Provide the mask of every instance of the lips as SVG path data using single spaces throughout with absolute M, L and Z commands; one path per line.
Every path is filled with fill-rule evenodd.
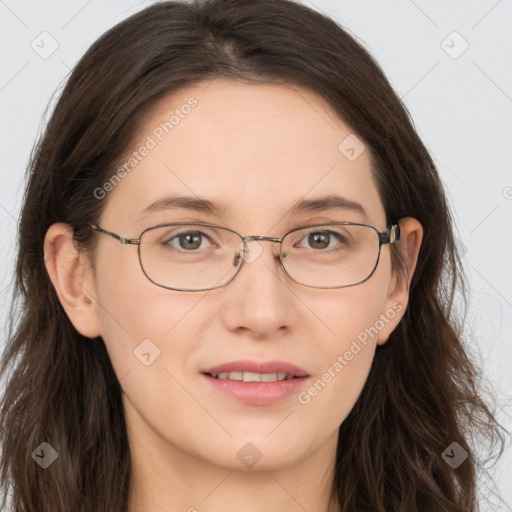
M 215 366 L 201 372 L 207 385 L 236 401 L 252 405 L 271 405 L 286 399 L 301 391 L 309 380 L 309 374 L 304 370 L 292 364 L 281 361 L 273 361 L 261 362 L 246 360 L 239 360 Z

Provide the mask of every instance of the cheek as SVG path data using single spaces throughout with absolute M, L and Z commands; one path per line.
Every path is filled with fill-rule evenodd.
M 381 271 L 375 273 L 368 281 L 357 286 L 338 290 L 332 296 L 314 300 L 312 296 L 309 303 L 314 305 L 314 312 L 324 325 L 319 328 L 315 343 L 315 374 L 310 386 L 298 396 L 298 401 L 304 409 L 325 419 L 331 428 L 336 428 L 347 416 L 357 400 L 368 377 L 375 351 L 378 332 L 393 318 L 381 315 L 387 295 L 387 288 L 390 276 L 384 263 Z
M 388 293 L 389 273 L 376 271 L 369 280 L 359 285 L 320 294 L 312 295 L 309 299 L 305 298 L 305 302 L 309 302 L 310 308 L 319 320 L 319 331 L 322 335 L 318 342 L 323 348 L 322 353 L 331 355 L 349 349 L 352 341 L 358 341 L 362 346 L 375 344 L 377 331 L 382 328 L 381 316 Z
M 187 391 L 191 387 L 184 377 L 191 373 L 191 354 L 195 351 L 200 340 L 205 338 L 205 333 L 208 323 L 202 307 L 203 292 L 187 294 L 158 287 L 147 279 L 138 266 L 121 263 L 111 272 L 103 274 L 103 280 L 98 292 L 102 333 L 110 360 L 123 390 L 128 422 L 136 426 L 138 435 L 146 429 L 140 421 L 141 417 L 164 437 L 175 438 L 178 443 L 192 432 L 194 425 L 202 424 L 198 420 L 205 412 L 194 408 L 195 404 Z M 177 414 L 184 418 L 183 423 L 171 428 Z M 185 431 L 177 434 L 181 426 Z
M 347 307 L 343 309 L 341 303 L 336 315 L 331 317 L 334 334 L 318 340 L 317 345 L 315 371 L 309 385 L 297 395 L 297 407 L 303 420 L 302 424 L 306 430 L 305 436 L 314 436 L 322 424 L 321 429 L 327 432 L 334 432 L 346 418 L 355 404 L 367 380 L 375 352 L 376 342 L 371 332 L 365 330 L 374 320 L 374 316 L 369 313 L 368 309 Z
M 204 324 L 193 314 L 204 296 L 204 292 L 186 293 L 161 288 L 149 281 L 141 270 L 135 249 L 133 257 L 117 252 L 108 265 L 98 264 L 97 302 L 103 338 L 116 373 L 120 379 L 129 372 L 144 373 L 145 379 L 148 375 L 147 368 L 171 368 L 184 359 L 187 352 L 191 350 L 194 340 L 200 340 Z M 181 340 L 180 342 L 169 345 L 171 339 Z M 153 370 L 152 375 L 159 372 Z

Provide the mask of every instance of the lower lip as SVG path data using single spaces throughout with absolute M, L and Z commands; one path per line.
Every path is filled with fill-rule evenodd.
M 308 377 L 299 377 L 287 380 L 261 383 L 257 382 L 248 382 L 225 379 L 218 379 L 203 373 L 203 375 L 217 390 L 221 391 L 243 403 L 254 405 L 268 405 L 276 403 L 294 394 L 297 394 L 303 388 Z

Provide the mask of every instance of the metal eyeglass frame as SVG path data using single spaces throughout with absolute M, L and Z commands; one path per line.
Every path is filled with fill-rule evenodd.
M 102 228 L 89 222 L 90 227 L 97 232 L 105 234 L 117 240 L 122 244 L 138 246 L 138 254 L 139 262 L 143 272 L 150 281 L 156 285 L 163 288 L 179 291 L 205 291 L 223 287 L 232 282 L 238 274 L 243 266 L 244 257 L 235 274 L 225 283 L 221 285 L 212 287 L 191 290 L 184 288 L 179 288 L 163 285 L 153 280 L 148 274 L 141 260 L 140 247 L 140 241 L 145 232 L 160 227 L 186 225 L 202 226 L 220 228 L 231 232 L 235 234 L 240 238 L 243 245 L 244 255 L 246 250 L 246 243 L 253 240 L 260 241 L 267 241 L 279 243 L 279 252 L 276 258 L 279 259 L 280 265 L 288 277 L 296 283 L 306 287 L 324 289 L 333 289 L 344 288 L 358 285 L 368 280 L 374 273 L 379 263 L 382 245 L 389 244 L 393 244 L 399 241 L 401 237 L 401 230 L 398 223 L 392 224 L 388 231 L 382 232 L 375 227 L 367 224 L 347 222 L 338 222 L 318 224 L 314 225 L 302 226 L 289 231 L 280 238 L 264 236 L 243 236 L 237 232 L 229 228 L 213 224 L 200 222 L 179 222 L 175 223 L 168 223 L 149 226 L 142 231 L 138 238 L 128 238 Z M 289 274 L 284 265 L 281 256 L 281 242 L 285 237 L 294 232 L 307 228 L 311 228 L 323 226 L 333 226 L 336 225 L 347 225 L 362 226 L 370 228 L 376 232 L 379 242 L 379 249 L 376 261 L 372 270 L 366 278 L 352 284 L 332 287 L 322 287 L 307 285 L 296 280 Z M 236 251 L 234 263 L 237 266 L 240 254 Z

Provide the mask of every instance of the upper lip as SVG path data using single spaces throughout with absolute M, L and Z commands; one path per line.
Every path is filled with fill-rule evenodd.
M 306 371 L 292 364 L 281 361 L 267 361 L 261 362 L 249 360 L 236 360 L 238 361 L 227 362 L 204 370 L 203 373 L 214 374 L 234 372 L 250 372 L 263 374 L 280 373 L 285 373 L 290 376 L 297 377 L 305 377 L 309 375 Z

